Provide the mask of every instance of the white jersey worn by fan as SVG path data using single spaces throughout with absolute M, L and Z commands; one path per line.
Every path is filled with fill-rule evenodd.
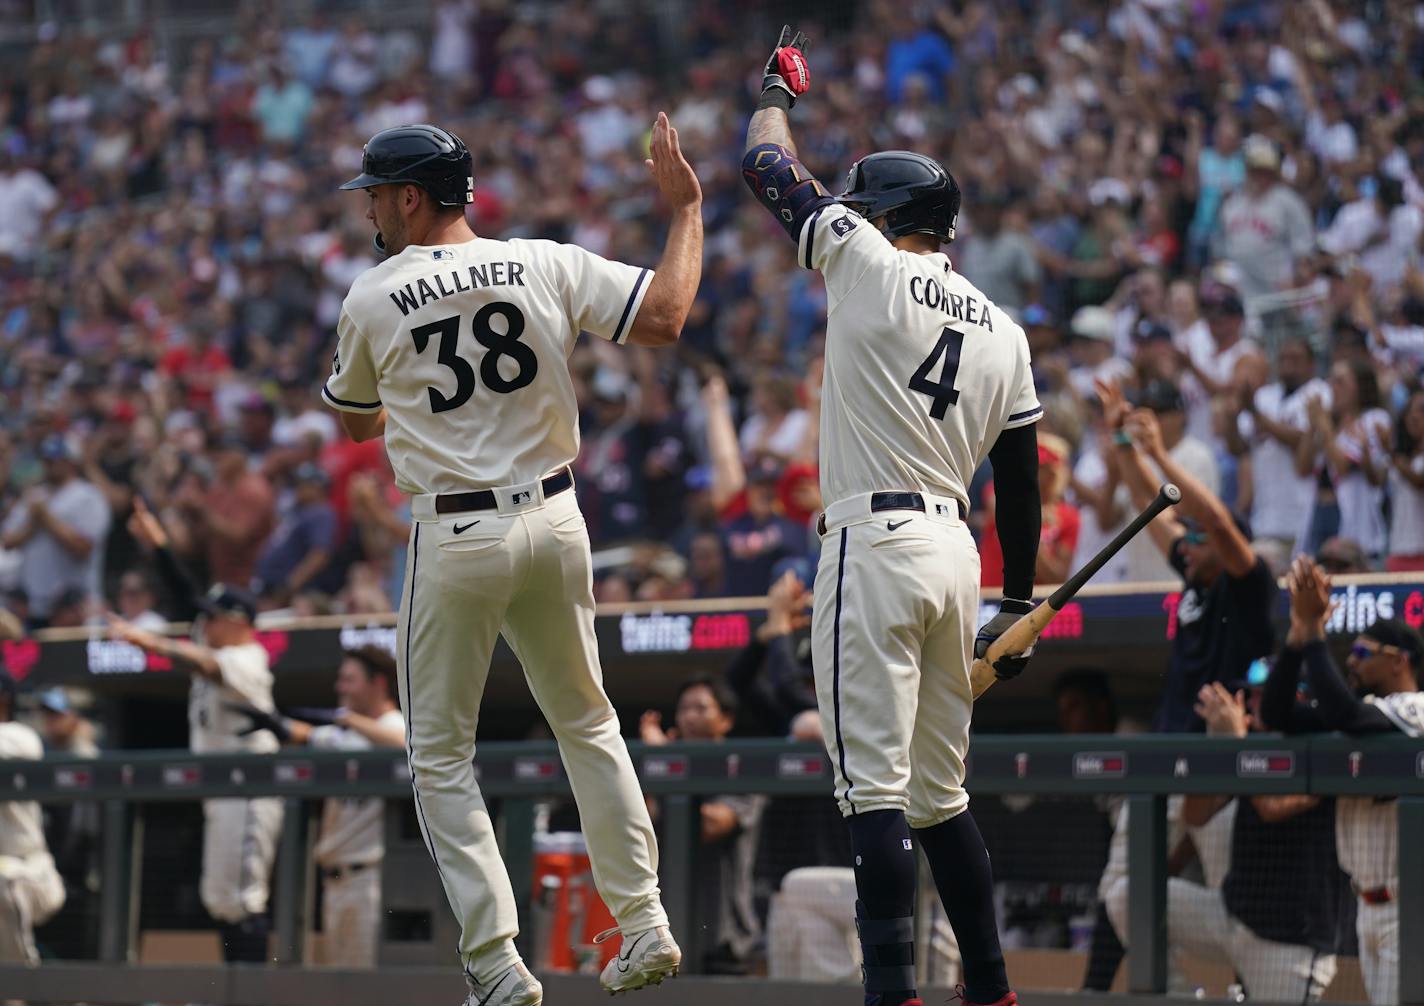
M 1358 898 L 1356 924 L 1362 975 L 1371 1004 L 1398 1004 L 1400 947 L 1398 899 L 1398 804 L 1394 798 L 1340 797 L 1336 806 L 1336 840 L 1340 866 L 1350 877 Z M 1369 696 L 1364 700 L 1380 710 L 1399 731 L 1412 738 L 1424 738 L 1424 692 L 1404 692 L 1381 697 Z
M 320 835 L 313 854 L 323 877 L 323 964 L 353 967 L 371 967 L 375 964 L 381 914 L 381 863 L 384 856 L 385 801 L 379 798 L 329 798 L 323 802 Z M 311 747 L 327 750 L 359 751 L 372 749 L 370 740 L 354 730 L 338 725 L 325 725 L 314 728 L 309 741 Z M 399 710 L 392 709 L 375 720 L 383 730 L 405 732 L 405 720 Z
M 485 984 L 517 963 L 515 901 L 470 759 L 491 653 L 501 632 L 521 661 L 532 692 L 558 740 L 580 813 L 601 895 L 625 934 L 667 925 L 657 886 L 657 851 L 653 828 L 612 706 L 604 692 L 594 629 L 590 546 L 568 467 L 578 453 L 577 405 L 567 361 L 581 330 L 620 344 L 628 338 L 654 274 L 551 241 L 477 239 L 443 246 L 409 246 L 357 278 L 342 308 L 338 350 L 323 398 L 338 410 L 373 413 L 385 408 L 385 444 L 400 489 L 411 494 L 412 526 L 397 642 L 398 682 L 419 823 L 462 931 L 460 950 L 465 973 Z
M 0 801 L 0 964 L 39 964 L 39 955 L 33 939 L 33 927 L 45 923 L 63 906 L 65 899 L 64 885 L 48 849 L 43 830 L 40 805 L 34 801 Z M 27 725 L 0 721 L 0 760 L 40 760 L 44 757 L 43 745 L 38 734 Z
M 269 797 L 253 799 L 216 799 L 204 801 L 204 841 L 200 896 L 209 913 L 220 922 L 236 923 L 250 915 L 260 915 L 266 911 L 270 888 L 270 876 L 283 817 L 283 800 Z M 228 706 L 246 704 L 269 712 L 275 709 L 272 694 L 273 679 L 268 652 L 257 642 L 214 649 L 213 655 L 220 668 L 220 680 L 214 681 L 193 674 L 190 687 L 189 706 L 190 749 L 196 753 L 224 752 L 271 753 L 279 750 L 278 740 L 265 730 L 238 736 L 251 722 Z
M 824 274 L 828 304 L 821 428 L 820 482 L 826 506 L 813 619 L 814 662 L 819 708 L 835 771 L 837 799 L 844 815 L 882 809 L 902 809 L 911 827 L 928 828 L 962 812 L 969 800 L 962 786 L 972 700 L 969 653 L 977 627 L 980 564 L 977 549 L 966 524 L 969 481 L 1005 429 L 1033 423 L 1043 414 L 1035 393 L 1023 330 L 954 269 L 947 255 L 900 252 L 871 223 L 840 204 L 819 208 L 802 227 L 797 248 L 801 264 Z

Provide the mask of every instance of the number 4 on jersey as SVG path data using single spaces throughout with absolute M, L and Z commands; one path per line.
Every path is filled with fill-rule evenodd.
M 939 341 L 912 376 L 908 385 L 909 390 L 932 397 L 930 416 L 936 420 L 941 420 L 945 417 L 948 407 L 957 404 L 960 393 L 955 387 L 965 335 L 946 326 L 942 331 Z M 939 381 L 933 381 L 930 376 L 938 365 L 942 356 L 944 361 Z

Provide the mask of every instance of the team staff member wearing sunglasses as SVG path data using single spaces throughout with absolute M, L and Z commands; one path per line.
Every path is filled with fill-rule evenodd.
M 1285 646 L 1272 669 L 1265 685 L 1260 714 L 1268 728 L 1296 732 L 1340 730 L 1350 734 L 1385 734 L 1400 732 L 1414 738 L 1424 737 L 1424 693 L 1420 689 L 1424 665 L 1424 637 L 1397 619 L 1380 619 L 1356 637 L 1346 662 L 1347 674 L 1342 674 L 1326 647 L 1325 630 L 1332 609 L 1329 578 L 1308 557 L 1300 557 L 1290 570 L 1291 622 Z M 1336 800 L 1336 841 L 1340 865 L 1348 873 L 1358 901 L 1356 920 L 1362 975 L 1372 1004 L 1397 1004 L 1399 957 L 1397 803 L 1393 798 L 1361 797 Z M 1308 706 L 1295 701 L 1303 670 L 1314 703 Z
M 1171 481 L 1181 489 L 1180 520 L 1169 508 L 1146 528 L 1152 540 L 1184 582 L 1171 622 L 1172 638 L 1167 677 L 1152 728 L 1155 732 L 1201 732 L 1206 726 L 1194 708 L 1201 688 L 1215 682 L 1230 684 L 1247 679 L 1252 662 L 1271 654 L 1275 643 L 1270 614 L 1279 590 L 1264 561 L 1257 555 L 1225 504 L 1193 473 L 1173 459 L 1165 447 L 1155 414 L 1146 409 L 1132 409 L 1117 384 L 1098 382 L 1098 393 L 1103 403 L 1105 419 L 1113 433 L 1124 477 L 1137 508 L 1144 508 L 1156 495 L 1161 481 Z

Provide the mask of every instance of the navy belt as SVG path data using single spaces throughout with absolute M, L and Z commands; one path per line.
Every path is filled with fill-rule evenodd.
M 926 506 L 922 495 L 917 492 L 878 492 L 871 495 L 870 509 L 872 513 L 890 510 L 911 510 L 926 512 Z M 960 520 L 964 522 L 967 518 L 966 508 L 961 501 L 956 500 Z
M 435 502 L 435 511 L 440 514 L 457 513 L 495 509 L 497 505 L 495 490 L 486 490 L 437 495 Z M 541 484 L 545 498 L 564 492 L 573 486 L 573 477 L 570 469 L 566 467 L 560 471 L 542 480 Z
M 918 492 L 876 492 L 871 495 L 870 508 L 871 513 L 899 510 L 927 511 L 923 496 Z M 961 522 L 967 521 L 967 511 L 964 503 L 956 498 L 956 504 Z M 817 527 L 818 533 L 822 535 L 826 533 L 825 516 L 823 512 L 818 518 Z

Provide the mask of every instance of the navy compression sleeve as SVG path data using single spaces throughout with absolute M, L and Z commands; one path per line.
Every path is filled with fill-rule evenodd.
M 817 208 L 834 202 L 828 191 L 787 148 L 778 144 L 764 143 L 746 152 L 743 163 L 744 180 L 760 202 L 776 217 L 793 241 L 799 240 L 801 229 L 805 221 Z
M 993 469 L 995 497 L 995 519 L 1004 562 L 1003 595 L 1007 598 L 1027 600 L 1032 596 L 1042 519 L 1042 508 L 1038 477 L 1036 425 L 1032 424 L 1002 431 L 988 455 Z

